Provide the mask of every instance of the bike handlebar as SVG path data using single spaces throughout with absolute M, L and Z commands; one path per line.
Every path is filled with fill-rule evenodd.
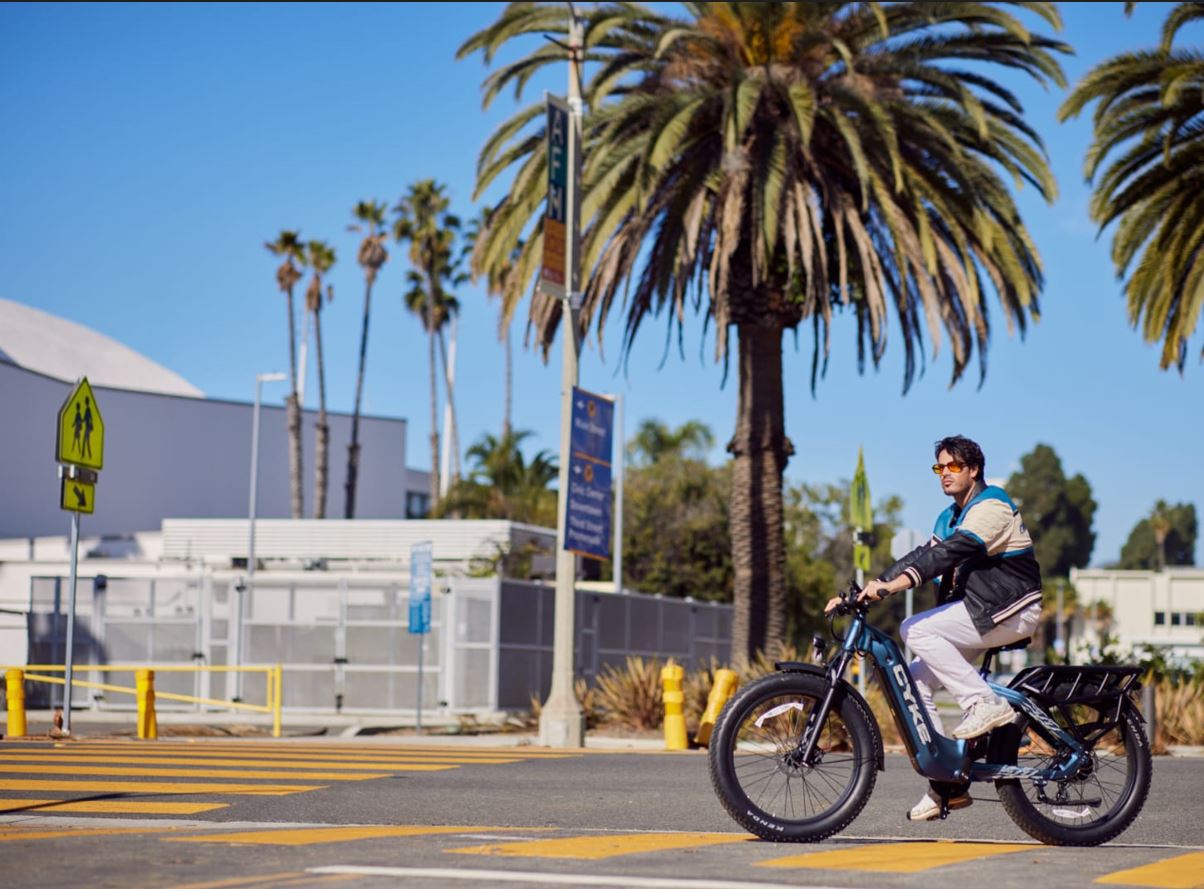
M 862 591 L 855 581 L 850 581 L 846 590 L 839 594 L 841 602 L 829 615 L 830 620 L 836 617 L 854 614 L 866 614 L 870 603 L 858 601 L 858 597 Z

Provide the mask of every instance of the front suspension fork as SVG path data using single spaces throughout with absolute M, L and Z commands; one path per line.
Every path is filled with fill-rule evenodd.
M 827 676 L 829 681 L 828 689 L 822 700 L 809 714 L 800 743 L 793 752 L 792 757 L 799 765 L 809 767 L 814 765 L 815 753 L 821 730 L 831 710 L 840 679 L 853 655 L 848 650 L 842 650 L 833 665 L 829 667 Z

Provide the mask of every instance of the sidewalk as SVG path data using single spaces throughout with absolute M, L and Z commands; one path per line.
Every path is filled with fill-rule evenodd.
M 241 741 L 259 740 L 279 742 L 347 742 L 389 745 L 442 745 L 468 747 L 540 747 L 538 731 L 487 731 L 485 724 L 468 731 L 460 731 L 460 720 L 429 721 L 424 717 L 422 734 L 417 733 L 412 721 L 378 716 L 298 714 L 284 720 L 281 738 L 272 738 L 270 717 L 258 714 L 241 714 L 236 723 L 226 714 L 157 713 L 158 740 Z M 71 715 L 72 737 L 77 740 L 130 739 L 136 737 L 136 717 L 134 713 L 116 712 L 73 711 Z M 663 737 L 658 732 L 635 735 L 604 731 L 591 731 L 586 734 L 584 747 L 601 749 L 665 750 Z M 27 711 L 27 740 L 48 740 L 53 724 L 53 710 Z

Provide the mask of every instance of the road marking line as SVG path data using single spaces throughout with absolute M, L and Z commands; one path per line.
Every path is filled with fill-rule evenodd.
M 508 829 L 495 827 L 481 828 L 458 826 L 412 826 L 379 825 L 375 826 L 340 826 L 294 829 L 286 828 L 186 837 L 172 837 L 167 839 L 172 842 L 227 843 L 257 845 L 278 845 L 295 846 L 319 843 L 331 843 L 390 837 L 406 837 L 451 834 L 461 834 L 467 831 L 479 829 L 504 831 Z
M 269 883 L 273 889 L 283 889 L 283 887 L 306 886 L 339 882 L 346 882 L 356 879 L 356 875 L 320 875 L 297 872 L 283 872 L 277 874 L 237 878 L 178 886 L 174 889 L 244 889 Z
M 27 752 L 0 753 L 0 764 L 11 762 L 97 762 L 110 763 L 249 766 L 262 766 L 266 760 L 271 762 L 273 768 L 304 768 L 366 770 L 378 769 L 415 770 L 436 770 L 439 765 L 478 764 L 510 764 L 524 761 L 516 759 L 468 759 L 463 757 L 366 759 L 344 758 L 326 761 L 309 758 L 288 758 L 272 754 L 254 758 L 227 758 L 215 753 L 181 756 L 169 751 L 155 750 L 133 756 L 112 755 L 101 751 L 91 751 L 67 754 L 49 751 L 43 754 Z M 423 769 L 428 763 L 431 768 Z M 251 755 L 244 752 L 243 757 Z
M 124 800 L 65 800 L 43 799 L 0 799 L 0 812 L 24 811 L 30 814 L 66 812 L 101 814 L 147 814 L 186 815 L 202 813 L 228 807 L 226 803 L 158 802 Z
M 390 774 L 366 772 L 353 773 L 318 771 L 288 772 L 276 771 L 228 769 L 137 767 L 113 767 L 101 765 L 85 765 L 12 764 L 0 762 L 0 773 L 126 777 L 160 777 L 225 778 L 288 780 L 354 781 L 385 778 Z M 419 766 L 415 769 L 426 771 L 454 768 L 450 766 Z
M 450 853 L 473 855 L 491 855 L 517 857 L 563 858 L 598 860 L 625 855 L 676 850 L 732 843 L 754 841 L 751 836 L 715 833 L 643 833 L 613 836 L 597 835 L 503 843 L 445 850 Z
M 173 782 L 119 781 L 65 781 L 22 779 L 0 779 L 0 790 L 15 791 L 98 792 L 111 792 L 135 794 L 151 793 L 166 794 L 205 794 L 226 793 L 230 794 L 279 796 L 324 789 L 323 785 L 305 785 Z
M 337 865 L 307 869 L 313 873 L 348 874 L 363 876 L 374 876 L 467 881 L 551 884 L 561 886 L 600 886 L 633 889 L 799 889 L 795 884 L 723 880 L 640 877 L 616 875 L 579 874 L 467 869 L 385 867 Z M 807 889 L 833 889 L 833 887 L 811 885 Z M 178 889 L 207 889 L 207 887 L 178 887 Z
M 1019 851 L 1032 851 L 1033 847 L 1028 844 L 976 843 L 942 840 L 853 846 L 849 848 L 809 853 L 757 862 L 758 867 L 865 871 L 881 873 L 916 873 L 947 865 L 965 861 L 978 860 Z
M 1204 852 L 1196 852 L 1175 857 L 1136 868 L 1115 872 L 1096 879 L 1094 882 L 1106 884 L 1123 884 L 1164 889 L 1197 889 L 1204 886 Z
M 175 887 L 175 889 L 237 889 L 283 879 L 294 878 L 302 876 L 302 872 L 295 871 L 249 877 L 238 877 L 183 885 Z
M 126 835 L 134 833 L 159 832 L 173 829 L 168 827 L 159 828 L 123 828 L 83 829 L 71 828 L 46 830 L 42 829 L 23 829 L 17 828 L 4 830 L 0 830 L 0 842 L 19 841 L 24 840 L 121 835 Z

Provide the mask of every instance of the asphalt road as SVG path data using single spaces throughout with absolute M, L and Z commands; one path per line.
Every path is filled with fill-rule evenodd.
M 1009 821 L 988 784 L 976 793 L 976 804 L 942 822 L 911 824 L 902 816 L 926 786 L 903 756 L 890 755 L 868 807 L 843 835 L 820 844 L 774 844 L 752 839 L 731 821 L 711 792 L 704 753 L 550 751 L 539 748 L 423 747 L 390 743 L 175 742 L 0 743 L 0 885 L 14 889 L 61 883 L 116 887 L 165 886 L 213 889 L 327 884 L 376 886 L 589 885 L 698 889 L 791 886 L 903 887 L 989 880 L 993 887 L 1110 885 L 1204 887 L 1204 759 L 1157 758 L 1151 795 L 1139 820 L 1115 842 L 1095 849 L 1052 848 L 1036 844 Z

